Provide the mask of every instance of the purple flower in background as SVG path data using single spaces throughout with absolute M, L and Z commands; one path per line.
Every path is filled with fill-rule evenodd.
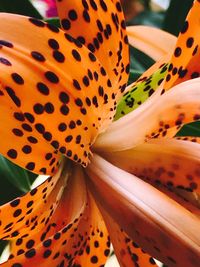
M 53 17 L 57 16 L 57 11 L 56 4 L 55 0 L 42 0 L 47 4 L 46 17 Z

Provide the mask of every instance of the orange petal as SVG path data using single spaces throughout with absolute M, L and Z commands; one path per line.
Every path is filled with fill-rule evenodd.
M 2 89 L 11 99 L 9 108 L 14 112 L 20 109 L 25 121 L 20 121 L 21 127 L 23 131 L 31 132 L 32 136 L 36 138 L 39 136 L 43 143 L 47 142 L 54 152 L 55 150 L 80 163 L 85 166 L 88 161 L 88 156 L 90 152 L 90 146 L 94 141 L 97 134 L 106 128 L 114 116 L 115 96 L 116 88 L 112 87 L 112 83 L 107 75 L 102 74 L 102 66 L 93 54 L 86 48 L 63 31 L 53 26 L 38 20 L 21 16 L 0 13 L 0 17 L 2 22 L 0 26 L 1 37 L 0 44 L 0 69 L 2 74 L 0 80 Z M 32 153 L 26 157 L 20 156 L 20 160 L 11 155 L 10 159 L 24 167 L 27 165 L 27 160 L 31 160 Z M 2 152 L 5 156 L 10 149 L 12 149 L 10 137 L 2 146 Z M 6 130 L 6 125 L 2 124 L 2 128 L 9 132 L 8 136 L 13 135 L 9 130 L 15 127 L 17 118 L 9 119 L 10 124 L 8 130 Z M 45 159 L 38 157 L 37 163 L 45 167 L 46 162 Z M 22 150 L 23 137 L 18 137 L 20 144 L 16 149 Z
M 153 140 L 128 150 L 110 153 L 108 153 L 106 157 L 115 165 L 137 176 L 148 177 L 151 181 L 163 184 L 173 190 L 173 188 L 182 188 L 191 192 L 196 192 L 200 194 L 200 146 L 198 143 L 179 140 L 173 139 L 153 139 Z
M 54 173 L 57 169 L 61 156 L 61 154 L 52 147 L 49 143 L 45 142 L 41 136 L 35 130 L 34 132 L 31 124 L 18 107 L 14 107 L 12 101 L 7 94 L 7 93 L 0 90 L 0 121 L 2 126 L 0 132 L 1 140 L 6 140 L 6 142 L 1 142 L 1 147 L 0 151 L 4 156 L 13 161 L 19 165 L 24 167 L 28 169 L 33 172 L 38 173 L 49 174 Z M 29 116 L 28 113 L 25 113 L 26 116 Z
M 200 207 L 199 201 L 200 193 L 200 183 L 199 179 L 200 171 L 200 146 L 198 143 L 172 139 L 154 139 L 146 143 L 138 146 L 132 149 L 116 152 L 112 152 L 104 155 L 111 163 L 120 168 L 141 178 L 147 182 L 155 186 L 166 193 L 171 197 L 196 214 L 200 214 L 197 209 L 192 206 Z
M 125 267 L 134 265 L 139 266 L 152 267 L 152 265 L 157 266 L 154 259 L 148 254 L 139 247 L 135 242 L 131 240 L 123 230 L 104 209 L 100 205 L 100 209 L 102 213 L 110 234 L 110 236 L 114 249 L 115 254 L 120 264 L 120 266 Z
M 33 233 L 38 231 L 43 228 L 46 224 L 47 218 L 50 218 L 58 205 L 58 201 L 62 187 L 65 183 L 67 176 L 60 179 L 61 171 L 61 167 L 56 175 L 48 178 L 45 182 L 40 185 L 21 197 L 17 198 L 6 204 L 0 207 L 1 220 L 0 231 L 0 235 L 1 239 L 13 239 L 20 238 L 27 233 Z M 37 223 L 35 222 L 37 218 Z
M 175 139 L 184 141 L 188 141 L 196 143 L 200 143 L 200 137 L 192 136 L 178 136 L 176 137 L 175 138 Z
M 119 93 L 124 91 L 127 82 L 129 70 L 129 63 L 128 40 L 125 28 L 125 22 L 121 6 L 120 1 L 116 0 L 112 1 L 107 1 L 103 0 L 97 1 L 64 0 L 62 1 L 57 1 L 58 11 L 62 26 L 64 30 L 85 45 L 99 59 L 103 66 L 102 73 L 106 72 L 110 78 L 115 89 L 115 94 Z
M 199 195 L 195 193 L 191 192 L 189 192 L 181 188 L 174 189 L 173 191 L 165 186 L 161 184 L 159 184 L 155 182 L 150 183 L 152 182 L 146 181 L 148 182 L 160 191 L 178 203 L 183 207 L 189 211 L 196 216 L 198 216 L 200 219 L 200 204 Z M 142 178 L 145 182 L 148 178 L 145 179 Z
M 140 246 L 151 255 L 155 258 L 168 265 L 186 266 L 190 267 L 197 266 L 200 260 L 200 234 L 199 226 L 200 220 L 194 215 L 153 187 L 136 177 L 116 167 L 104 160 L 100 157 L 95 155 L 92 162 L 87 168 L 87 172 L 90 178 L 89 183 L 95 198 L 129 236 Z
M 60 190 L 59 194 L 60 198 L 57 201 L 58 206 L 54 214 L 50 218 L 49 216 L 45 217 L 45 224 L 38 230 L 29 231 L 28 229 L 22 237 L 11 241 L 11 254 L 8 261 L 2 265 L 5 266 L 13 266 L 15 264 L 21 264 L 20 266 L 26 267 L 31 266 L 46 266 L 47 264 L 51 266 L 56 266 L 59 264 L 63 265 L 66 257 L 66 262 L 69 262 L 76 250 L 76 245 L 78 232 L 76 229 L 84 212 L 86 205 L 86 189 L 84 183 L 83 177 L 79 171 L 74 174 L 73 181 L 70 177 L 67 181 L 67 185 L 64 190 L 60 184 L 59 188 Z M 58 176 L 62 182 L 63 188 L 65 184 L 63 178 L 69 175 L 69 171 L 66 169 L 62 169 L 62 176 Z M 79 190 L 79 195 L 74 203 L 74 196 L 77 190 Z M 36 217 L 34 221 L 36 225 L 40 222 L 40 218 Z M 41 207 L 41 213 L 45 212 L 45 207 Z M 47 202 L 51 202 L 51 199 L 47 198 Z M 42 202 L 38 200 L 39 203 Z
M 93 267 L 94 266 L 104 266 L 105 263 L 110 253 L 110 238 L 108 234 L 108 232 L 101 214 L 98 209 L 92 195 L 88 192 L 88 198 L 89 208 L 88 208 L 86 213 L 84 215 L 88 217 L 88 221 L 84 222 L 85 218 L 80 224 L 80 232 L 84 233 L 84 230 L 87 231 L 87 242 L 84 243 L 84 247 L 83 254 L 81 254 L 76 258 L 75 262 L 81 266 Z
M 64 189 L 65 184 L 63 178 L 68 176 L 69 172 L 68 170 L 64 168 L 60 177 L 61 183 L 59 187 L 60 191 L 59 192 L 60 200 L 57 198 L 57 208 L 51 217 L 47 216 L 44 224 L 40 229 L 30 230 L 26 228 L 23 236 L 13 238 L 11 244 L 11 254 L 8 261 L 1 265 L 7 267 L 20 266 L 27 267 L 36 266 L 40 267 L 48 265 L 54 267 L 54 266 L 75 265 L 83 264 L 87 263 L 87 267 L 104 264 L 108 255 L 110 245 L 107 232 L 105 225 L 93 199 L 86 190 L 84 178 L 82 170 L 79 167 L 73 170 L 72 174 L 67 181 L 67 185 Z M 35 216 L 34 224 L 40 223 L 40 219 Z M 45 214 L 45 207 L 40 206 L 41 212 Z M 47 202 L 52 203 L 51 197 L 47 197 Z M 106 253 L 101 253 L 103 249 Z
M 200 42 L 200 30 L 199 32 L 200 24 L 199 18 L 200 8 L 200 1 L 194 1 L 193 6 L 190 11 L 183 26 L 182 30 L 178 38 L 177 42 L 171 61 L 169 68 L 168 74 L 166 77 L 164 88 L 169 89 L 174 85 L 184 81 L 192 78 L 196 78 L 200 76 L 199 60 L 200 54 L 199 48 Z
M 147 26 L 141 25 L 143 26 L 131 26 L 127 27 L 127 32 L 129 40 L 129 44 L 134 47 L 140 50 L 152 58 L 156 61 L 160 60 L 162 57 L 170 53 L 171 54 L 174 50 L 177 38 L 173 35 L 160 29 L 148 26 Z
M 153 138 L 173 137 L 182 125 L 195 120 L 199 120 L 199 109 L 200 93 L 199 89 L 200 83 L 200 78 L 185 82 L 176 86 L 171 90 L 161 96 L 159 90 L 147 101 L 142 105 L 136 109 L 112 124 L 108 130 L 104 134 L 100 135 L 95 143 L 94 148 L 99 151 L 116 151 L 125 150 L 147 141 Z

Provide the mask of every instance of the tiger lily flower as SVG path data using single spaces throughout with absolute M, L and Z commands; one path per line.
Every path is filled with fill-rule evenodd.
M 200 39 L 199 26 L 200 1 L 195 1 L 176 43 L 175 38 L 158 30 L 147 28 L 128 28 L 129 41 L 148 53 L 158 61 L 131 86 L 126 87 L 129 71 L 128 39 L 122 10 L 119 0 L 81 0 L 58 0 L 57 5 L 62 30 L 37 19 L 8 14 L 0 14 L 0 57 L 1 81 L 0 101 L 1 141 L 0 152 L 15 163 L 37 174 L 45 174 L 49 176 L 44 182 L 27 193 L 0 207 L 0 239 L 10 240 L 10 255 L 8 261 L 0 265 L 8 267 L 55 266 L 87 267 L 104 266 L 108 256 L 111 242 L 121 266 L 149 266 L 156 265 L 154 258 L 170 266 L 198 266 L 200 261 L 200 222 L 199 217 L 200 155 L 199 138 L 174 138 L 181 125 L 200 119 L 200 105 L 199 52 Z

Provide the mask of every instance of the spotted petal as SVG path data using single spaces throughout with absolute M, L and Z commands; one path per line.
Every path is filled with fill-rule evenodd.
M 112 124 L 104 135 L 100 135 L 95 144 L 95 149 L 99 151 L 105 150 L 110 151 L 118 151 L 132 148 L 153 138 L 170 137 L 174 136 L 182 125 L 199 119 L 199 109 L 200 93 L 199 89 L 200 83 L 200 78 L 185 82 L 176 86 L 162 96 L 158 90 L 151 98 L 138 108 Z
M 135 176 L 128 173 L 112 165 L 100 157 L 95 155 L 91 164 L 88 166 L 87 171 L 90 178 L 89 183 L 97 200 L 100 204 L 136 243 L 151 255 L 167 265 L 172 266 L 176 264 L 179 266 L 188 266 L 192 267 L 198 265 L 200 258 L 200 245 L 199 218 L 154 188 Z
M 33 133 L 32 125 L 31 125 L 29 120 L 32 119 L 31 114 L 25 113 L 27 119 L 21 111 L 19 107 L 13 105 L 12 100 L 6 92 L 11 92 L 7 87 L 7 91 L 5 91 L 1 87 L 0 96 L 0 121 L 2 126 L 0 131 L 1 137 L 1 153 L 7 157 L 11 160 L 16 162 L 20 165 L 28 169 L 37 173 L 51 173 L 57 170 L 58 165 L 61 157 L 60 153 L 54 149 L 52 149 L 51 145 L 44 141 L 42 137 L 37 133 Z
M 43 183 L 26 194 L 21 197 L 15 199 L 8 203 L 0 207 L 1 215 L 0 238 L 3 239 L 8 240 L 21 238 L 28 233 L 33 233 L 45 227 L 46 223 L 52 215 L 58 205 L 57 201 L 60 197 L 61 190 L 66 181 L 67 176 L 60 178 L 61 174 L 61 167 L 54 177 L 50 177 Z
M 94 55 L 80 43 L 64 32 L 53 26 L 35 19 L 14 15 L 1 13 L 0 16 L 2 22 L 0 26 L 1 39 L 0 42 L 0 60 L 1 76 L 0 80 L 3 93 L 8 95 L 11 100 L 9 105 L 5 104 L 5 110 L 2 110 L 2 123 L 4 130 L 7 135 L 7 142 L 3 142 L 1 146 L 1 150 L 3 154 L 11 159 L 16 163 L 33 171 L 40 172 L 50 164 L 45 157 L 46 153 L 61 153 L 85 166 L 88 162 L 88 157 L 90 153 L 90 146 L 94 141 L 98 133 L 105 129 L 107 125 L 112 119 L 114 111 L 116 89 L 112 87 L 112 83 L 107 75 L 103 72 L 103 68 Z M 41 140 L 40 146 L 46 143 L 42 149 L 46 150 L 43 157 L 39 157 L 36 145 L 32 145 L 25 139 L 30 132 L 32 137 Z M 25 156 L 21 151 L 26 145 L 31 147 Z M 16 135 L 13 131 L 17 126 L 22 133 Z M 50 166 L 46 173 L 52 173 L 56 170 Z M 11 137 L 15 135 L 16 140 L 14 145 Z M 16 119 L 15 112 L 20 113 Z M 9 125 L 3 121 L 8 119 Z M 28 164 L 34 159 L 33 164 Z
M 174 85 L 189 79 L 199 77 L 200 73 L 199 64 L 199 59 L 200 53 L 199 49 L 200 41 L 200 34 L 199 30 L 200 23 L 199 18 L 200 6 L 200 2 L 197 0 L 195 0 L 191 9 L 187 17 L 177 41 L 176 47 L 173 54 L 169 68 L 168 75 L 166 76 L 166 80 L 164 88 L 168 90 Z
M 60 198 L 53 202 L 50 196 L 46 198 L 47 203 L 50 202 L 50 205 L 58 205 L 54 213 L 50 218 L 47 214 L 43 227 L 38 229 L 36 224 L 40 224 L 40 217 L 34 217 L 34 223 L 35 227 L 30 231 L 26 226 L 24 236 L 13 236 L 11 244 L 11 254 L 8 261 L 1 266 L 21 266 L 25 267 L 32 266 L 36 266 L 40 267 L 48 265 L 54 266 L 77 265 L 87 264 L 88 267 L 93 266 L 98 266 L 104 264 L 109 253 L 109 248 L 110 244 L 106 228 L 101 216 L 92 197 L 87 191 L 85 185 L 83 173 L 81 169 L 77 167 L 67 181 L 67 185 L 64 189 L 64 182 L 63 178 L 69 175 L 68 169 L 64 169 L 60 179 L 62 183 L 59 187 L 60 191 L 59 194 Z M 37 201 L 39 204 L 41 213 L 45 213 L 45 208 L 40 205 L 42 197 L 41 193 L 36 194 L 41 197 Z M 22 203 L 19 203 L 18 209 Z M 102 249 L 104 252 L 102 255 Z
M 196 213 L 200 214 L 196 209 L 187 203 L 189 202 L 196 207 L 200 207 L 199 199 L 200 193 L 200 184 L 199 180 L 200 170 L 200 162 L 199 155 L 200 145 L 196 142 L 194 142 L 195 138 L 192 138 L 193 142 L 183 140 L 171 139 L 155 139 L 131 149 L 123 151 L 110 153 L 104 155 L 111 163 L 139 177 L 160 189 L 183 204 L 185 206 Z M 177 196 L 182 198 L 182 201 L 175 197 L 174 198 L 172 192 L 178 195 Z M 168 189 L 169 192 L 167 192 L 162 188 Z M 188 201 L 184 203 L 183 199 Z
M 92 52 L 93 52 L 103 65 L 102 74 L 106 72 L 110 78 L 115 89 L 115 93 L 120 96 L 120 92 L 124 91 L 128 77 L 129 67 L 128 40 L 125 29 L 125 22 L 120 2 L 119 0 L 110 1 L 100 0 L 99 1 L 93 0 L 63 0 L 61 1 L 57 1 L 58 12 L 61 20 L 61 24 L 64 30 L 85 45 Z
M 182 188 L 191 192 L 193 191 L 200 194 L 200 183 L 199 179 L 200 171 L 200 145 L 195 142 L 190 142 L 182 140 L 170 139 L 154 139 L 148 142 L 129 150 L 122 151 L 118 152 L 114 152 L 108 156 L 113 164 L 115 164 L 119 167 L 135 175 L 143 177 L 148 177 L 152 181 L 157 182 L 169 187 L 170 189 L 177 188 Z
M 135 266 L 143 266 L 148 267 L 157 266 L 154 259 L 147 253 L 138 246 L 135 242 L 131 240 L 123 230 L 112 218 L 106 211 L 101 205 L 100 208 L 107 226 L 109 231 L 112 242 L 114 249 L 115 254 L 117 257 L 121 267 L 131 266 L 135 263 Z

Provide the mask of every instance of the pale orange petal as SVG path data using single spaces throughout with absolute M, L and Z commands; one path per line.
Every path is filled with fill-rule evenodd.
M 161 96 L 159 90 L 149 99 L 144 104 L 112 124 L 106 132 L 98 137 L 94 146 L 94 149 L 100 151 L 116 151 L 125 150 L 147 141 L 153 138 L 157 138 L 170 137 L 174 136 L 183 124 L 197 120 L 200 118 L 199 114 L 200 92 L 199 88 L 200 84 L 200 78 L 185 82 L 176 86 L 171 90 Z
M 103 207 L 135 242 L 151 255 L 166 264 L 172 266 L 176 264 L 179 266 L 185 266 L 192 267 L 198 265 L 200 258 L 200 230 L 199 226 L 200 220 L 194 215 L 153 187 L 136 177 L 116 167 L 104 160 L 100 157 L 95 155 L 92 162 L 88 167 L 87 172 L 90 178 L 89 183 L 96 200 L 100 202 Z
M 153 181 L 156 181 L 162 183 L 172 189 L 178 187 L 178 188 L 183 187 L 182 188 L 191 192 L 193 191 L 200 194 L 200 144 L 193 142 L 189 142 L 182 140 L 171 139 L 165 138 L 167 139 L 154 139 L 141 145 L 135 147 L 131 149 L 117 152 L 109 153 L 106 156 L 109 161 L 121 168 L 135 175 L 143 177 L 147 177 Z
M 103 156 L 113 164 L 118 167 L 128 172 L 137 176 L 161 190 L 190 210 L 196 214 L 200 214 L 200 210 L 197 209 L 200 207 L 199 197 L 200 199 L 200 145 L 196 142 L 189 142 L 184 140 L 170 139 L 153 139 L 153 140 L 128 150 L 108 153 L 103 153 Z
M 127 28 L 127 32 L 129 40 L 129 44 L 145 53 L 156 61 L 161 59 L 164 56 L 170 53 L 171 54 L 174 50 L 177 38 L 173 35 L 169 33 L 154 27 L 146 26 L 130 26 L 128 27 Z

